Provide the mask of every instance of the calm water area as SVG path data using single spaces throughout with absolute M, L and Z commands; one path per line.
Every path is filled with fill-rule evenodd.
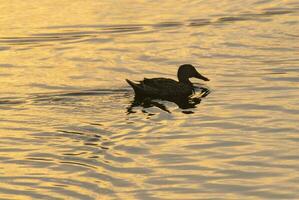
M 9 1 L 0 0 L 0 200 L 54 199 L 107 200 L 113 199 L 168 200 L 212 200 L 299 199 L 299 0 L 202 0 L 158 1 L 126 0 L 114 1 L 110 0 L 60 1 L 56 0 L 28 1 L 15 0 Z M 182 109 L 172 102 L 156 100 L 150 104 L 134 105 L 134 92 L 124 79 L 136 80 L 155 77 L 176 78 L 178 66 L 185 63 L 193 64 L 203 75 L 209 78 L 209 82 L 192 79 L 195 85 L 203 85 L 211 91 L 194 108 Z

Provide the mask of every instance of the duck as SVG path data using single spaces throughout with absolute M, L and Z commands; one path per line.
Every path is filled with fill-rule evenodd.
M 151 98 L 167 100 L 187 98 L 195 93 L 195 88 L 192 83 L 189 79 L 192 78 L 197 78 L 205 81 L 209 81 L 209 79 L 199 73 L 193 65 L 189 64 L 184 64 L 179 66 L 177 74 L 178 81 L 168 78 L 145 78 L 137 83 L 136 83 L 128 79 L 126 81 L 133 89 L 135 93 L 135 97 L 147 97 Z

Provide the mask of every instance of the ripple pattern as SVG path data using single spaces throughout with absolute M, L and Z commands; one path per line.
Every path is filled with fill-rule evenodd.
M 4 16 L 0 23 L 0 41 L 0 199 L 162 199 L 299 199 L 299 165 L 298 136 L 299 102 L 298 16 L 299 6 L 297 1 L 261 0 L 247 0 L 242 2 L 222 1 L 180 1 L 174 6 L 173 1 L 151 1 L 138 3 L 127 0 L 116 4 L 109 1 L 72 2 L 68 1 L 29 1 L 23 3 L 18 0 L 16 4 L 4 3 L 0 6 Z M 171 102 L 156 100 L 148 104 L 134 104 L 133 90 L 124 82 L 125 78 L 135 80 L 159 76 L 175 78 L 177 66 L 183 63 L 192 63 L 211 80 L 208 84 L 194 83 L 203 91 L 197 90 L 198 101 L 194 106 L 183 109 Z

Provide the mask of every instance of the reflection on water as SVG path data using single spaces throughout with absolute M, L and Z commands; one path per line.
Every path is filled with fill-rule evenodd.
M 166 100 L 175 103 L 179 108 L 183 109 L 182 113 L 188 114 L 192 114 L 193 112 L 194 111 L 184 110 L 187 109 L 196 108 L 196 105 L 200 103 L 202 98 L 206 97 L 209 93 L 210 95 L 210 91 L 209 89 L 204 87 L 200 87 L 201 92 L 200 95 L 193 95 L 192 97 L 184 98 L 169 98 Z M 145 96 L 137 96 L 135 95 L 134 99 L 131 104 L 131 105 L 127 107 L 127 112 L 128 114 L 137 113 L 132 109 L 135 107 L 139 107 L 139 106 L 144 108 L 156 107 L 166 112 L 171 113 L 171 112 L 163 103 L 159 102 L 159 99 L 155 99 Z M 149 116 L 150 115 L 154 115 L 153 113 L 149 113 L 144 109 L 141 111 L 144 113 L 148 113 Z
M 180 1 L 174 6 L 173 1 L 155 1 L 141 2 L 121 1 L 116 4 L 109 1 L 31 1 L 1 2 L 0 34 L 0 195 L 1 199 L 299 199 L 299 171 L 298 141 L 299 96 L 298 19 L 299 5 L 297 1 L 259 0 L 233 1 Z M 208 84 L 211 89 L 201 86 L 197 89 L 197 95 L 183 101 L 167 101 L 148 99 L 136 99 L 133 92 L 125 82 L 125 78 L 137 79 L 141 77 L 172 77 L 181 63 L 195 63 L 212 81 Z

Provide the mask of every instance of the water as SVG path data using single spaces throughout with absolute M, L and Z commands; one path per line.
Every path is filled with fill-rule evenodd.
M 3 1 L 0 5 L 0 81 L 0 199 L 299 199 L 299 158 L 298 153 L 299 83 L 299 4 L 296 0 L 196 1 L 118 1 L 31 1 Z M 184 63 L 194 64 L 201 73 L 212 80 L 204 85 L 212 91 L 195 108 L 181 109 L 174 103 L 165 101 L 154 101 L 158 104 L 131 107 L 134 95 L 132 89 L 126 84 L 125 79 L 139 80 L 145 77 L 175 77 L 178 66 Z M 155 105 L 163 105 L 169 112 L 165 111 Z

